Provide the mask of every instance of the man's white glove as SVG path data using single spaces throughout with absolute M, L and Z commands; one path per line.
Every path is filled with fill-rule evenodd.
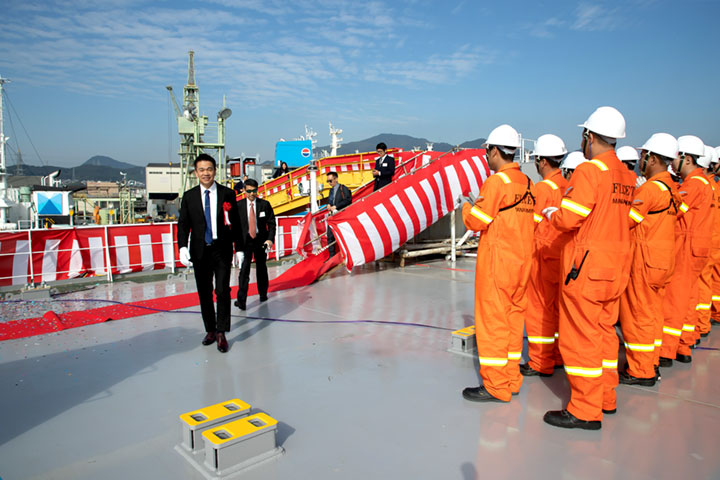
M 191 263 L 191 261 L 189 251 L 187 247 L 182 247 L 179 251 L 179 259 L 182 264 L 186 267 L 190 267 Z
M 465 202 L 472 204 L 470 205 L 475 205 L 476 199 L 473 195 L 470 191 L 467 196 L 458 195 L 458 204 L 461 205 Z
M 559 208 L 550 206 L 552 207 L 547 207 L 541 211 L 541 212 L 550 222 L 552 214 L 559 210 Z
M 244 252 L 240 251 L 235 253 L 235 257 L 238 267 L 241 267 L 243 263 L 244 259 Z
M 636 187 L 638 187 L 638 188 L 646 182 L 648 180 L 643 176 L 638 176 L 636 182 Z

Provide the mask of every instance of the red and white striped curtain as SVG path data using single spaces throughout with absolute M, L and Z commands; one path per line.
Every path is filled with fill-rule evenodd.
M 477 196 L 481 185 L 491 173 L 484 156 L 484 149 L 469 149 L 445 155 L 411 174 L 403 176 L 389 185 L 351 205 L 338 214 L 328 219 L 328 225 L 332 228 L 349 270 L 357 266 L 380 259 L 391 253 L 419 233 L 456 208 L 458 196 L 471 192 Z

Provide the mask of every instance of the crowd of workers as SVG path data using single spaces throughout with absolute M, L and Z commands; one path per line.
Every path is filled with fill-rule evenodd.
M 613 107 L 599 107 L 582 125 L 581 151 L 568 154 L 565 144 L 557 135 L 543 135 L 537 140 L 533 158 L 543 180 L 534 185 L 513 160 L 521 141 L 516 129 L 504 124 L 491 131 L 486 142 L 488 164 L 495 173 L 485 181 L 476 200 L 469 199 L 463 206 L 463 219 L 468 229 L 481 232 L 476 268 L 475 325 L 482 386 L 465 388 L 462 396 L 471 401 L 509 401 L 520 389 L 524 376 L 551 376 L 559 366 L 564 367 L 572 392 L 566 409 L 546 412 L 544 422 L 562 428 L 600 429 L 603 415 L 617 412 L 616 387 L 619 383 L 650 387 L 660 380 L 660 368 L 672 367 L 673 362 L 691 363 L 693 349 L 709 332 L 711 324 L 720 322 L 720 213 L 716 214 L 720 195 L 715 178 L 720 150 L 705 145 L 699 137 L 688 135 L 676 138 L 666 133 L 654 133 L 641 148 L 623 147 L 616 150 L 617 140 L 626 137 L 624 116 Z M 619 322 L 627 363 L 618 369 L 619 337 L 615 327 Z M 528 362 L 521 363 L 524 327 L 528 338 Z

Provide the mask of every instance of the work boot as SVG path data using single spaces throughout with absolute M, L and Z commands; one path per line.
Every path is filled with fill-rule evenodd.
M 506 403 L 501 400 L 493 396 L 486 390 L 484 386 L 480 386 L 478 387 L 468 387 L 463 390 L 462 394 L 464 398 L 471 401 L 480 402 L 489 401 Z
M 692 357 L 693 356 L 689 355 L 676 354 L 676 356 L 675 360 L 682 363 L 691 363 L 692 361 Z
M 656 381 L 660 381 L 661 379 L 661 375 L 660 370 L 658 365 L 656 365 L 654 366 L 655 372 L 655 379 Z
M 715 325 L 720 324 L 720 321 L 714 320 L 716 319 L 711 319 L 711 321 L 710 321 L 712 325 Z
M 530 376 L 551 377 L 552 373 L 549 374 L 540 372 L 532 368 L 528 363 L 518 365 L 522 376 Z
M 655 385 L 656 380 L 655 377 L 649 378 L 643 378 L 635 377 L 631 375 L 626 372 L 620 372 L 619 375 L 619 383 L 629 385 L 637 385 L 650 387 Z
M 673 359 L 668 358 L 664 357 L 660 357 L 659 360 L 659 367 L 663 367 L 664 368 L 668 367 L 672 367 L 673 363 Z
M 563 428 L 577 428 L 589 430 L 597 430 L 601 429 L 601 421 L 586 421 L 579 419 L 566 410 L 562 410 L 558 411 L 547 411 L 542 420 L 551 425 Z
M 701 333 L 700 336 L 704 338 L 709 336 L 709 332 L 704 332 L 706 333 Z
M 617 412 L 617 408 L 612 408 L 614 409 L 602 409 L 603 414 L 610 415 L 614 414 Z

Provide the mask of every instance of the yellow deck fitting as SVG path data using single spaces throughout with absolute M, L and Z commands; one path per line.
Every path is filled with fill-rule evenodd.
M 203 449 L 203 443 L 200 436 L 204 431 L 218 425 L 238 418 L 247 416 L 250 412 L 251 406 L 239 399 L 232 399 L 227 401 L 201 408 L 190 412 L 184 413 L 179 416 L 182 426 L 182 440 L 181 445 L 186 449 L 190 451 L 198 451 Z
M 204 431 L 202 435 L 205 441 L 205 467 L 219 475 L 244 469 L 282 453 L 282 448 L 278 447 L 276 442 L 277 420 L 264 413 L 257 413 Z
M 451 345 L 448 351 L 462 355 L 475 357 L 477 354 L 477 349 L 474 324 L 472 325 L 455 331 L 451 333 Z

